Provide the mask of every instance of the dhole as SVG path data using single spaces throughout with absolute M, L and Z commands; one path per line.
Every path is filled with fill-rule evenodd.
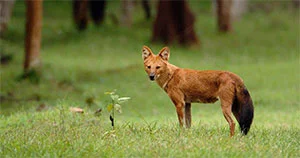
M 240 126 L 242 134 L 246 135 L 250 128 L 253 118 L 254 109 L 250 95 L 241 78 L 235 74 L 227 71 L 217 71 L 213 70 L 201 71 L 180 68 L 169 63 L 168 62 L 170 54 L 169 47 L 164 47 L 157 56 L 153 54 L 150 48 L 143 46 L 142 51 L 142 55 L 144 62 L 144 67 L 151 81 L 156 81 L 159 86 L 166 92 L 176 107 L 177 116 L 181 127 L 185 124 L 188 129 L 191 125 L 191 103 L 197 102 L 204 103 L 213 103 L 220 99 L 223 114 L 230 127 L 230 136 L 234 136 L 235 124 L 231 114 L 233 113 Z

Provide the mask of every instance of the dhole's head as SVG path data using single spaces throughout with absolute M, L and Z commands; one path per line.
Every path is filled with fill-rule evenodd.
M 165 48 L 161 49 L 158 55 L 153 54 L 150 48 L 146 46 L 143 46 L 142 51 L 142 57 L 144 61 L 144 67 L 150 79 L 151 80 L 153 81 L 158 79 L 161 75 L 166 72 L 170 51 L 168 47 L 163 47 Z

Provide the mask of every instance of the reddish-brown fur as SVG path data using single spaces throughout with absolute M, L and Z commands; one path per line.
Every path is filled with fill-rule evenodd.
M 158 84 L 168 95 L 174 104 L 176 109 L 180 126 L 185 125 L 188 129 L 191 125 L 191 103 L 197 102 L 204 103 L 213 103 L 220 99 L 222 111 L 230 127 L 230 136 L 234 136 L 235 124 L 232 118 L 232 111 L 240 124 L 241 130 L 245 134 L 247 134 L 253 119 L 253 108 L 251 98 L 241 78 L 233 73 L 226 71 L 217 71 L 213 70 L 201 71 L 180 68 L 169 63 L 168 62 L 170 52 L 168 47 L 163 48 L 157 56 L 153 54 L 150 48 L 144 46 L 142 50 L 144 62 L 145 70 L 148 74 L 151 80 L 155 80 Z

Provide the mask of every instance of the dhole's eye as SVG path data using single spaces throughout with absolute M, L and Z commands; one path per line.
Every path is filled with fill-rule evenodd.
M 156 69 L 159 69 L 160 67 L 161 66 L 156 66 Z
M 150 67 L 152 66 L 147 66 L 148 69 L 152 68 Z

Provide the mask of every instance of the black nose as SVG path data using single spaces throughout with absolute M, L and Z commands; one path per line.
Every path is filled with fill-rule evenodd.
M 152 80 L 153 81 L 155 77 L 154 75 L 152 76 L 153 75 L 149 76 L 150 80 Z

